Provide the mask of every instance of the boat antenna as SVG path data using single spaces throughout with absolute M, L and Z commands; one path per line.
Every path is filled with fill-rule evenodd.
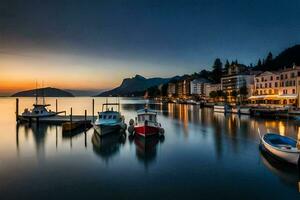
M 42 80 L 42 87 L 43 101 L 43 105 L 45 105 L 45 100 L 44 87 L 44 82 Z
M 38 91 L 37 86 L 38 88 L 37 84 L 38 86 L 37 81 L 36 79 L 36 87 L 35 96 L 35 100 L 36 104 L 35 102 L 36 106 L 38 103 Z
M 106 96 L 106 112 L 108 109 L 108 98 Z

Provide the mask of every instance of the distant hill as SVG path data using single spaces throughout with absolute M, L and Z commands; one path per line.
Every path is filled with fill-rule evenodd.
M 37 92 L 38 96 L 53 97 L 73 97 L 75 96 L 71 93 L 60 89 L 48 87 L 46 88 L 40 88 L 36 90 L 36 89 L 24 91 L 19 92 L 12 95 L 12 97 L 35 97 L 35 96 Z
M 168 78 L 150 78 L 148 79 L 142 76 L 138 75 L 134 76 L 136 77 L 131 78 L 127 78 L 123 80 L 121 85 L 118 87 L 112 90 L 104 92 L 96 96 L 123 96 L 142 95 L 143 92 L 148 88 L 158 85 L 166 83 L 170 80 L 172 79 Z
M 288 48 L 283 51 L 277 56 L 273 59 L 268 59 L 268 56 L 265 60 L 261 65 L 257 65 L 253 68 L 256 70 L 269 71 L 283 69 L 283 67 L 291 67 L 294 65 L 292 64 L 300 65 L 300 45 L 295 45 L 295 46 Z
M 82 96 L 80 97 L 94 96 L 100 94 L 98 93 L 105 91 L 103 90 L 78 90 L 68 89 L 64 89 L 64 91 L 66 91 L 74 95 L 75 96 L 79 97 Z

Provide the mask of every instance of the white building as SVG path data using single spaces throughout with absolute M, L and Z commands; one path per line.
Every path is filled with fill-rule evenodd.
M 252 95 L 249 99 L 250 99 L 252 103 L 261 104 L 296 105 L 299 107 L 299 103 L 300 81 L 300 66 L 295 66 L 291 68 L 286 68 L 282 70 L 274 72 L 266 71 L 255 76 L 255 82 L 254 87 L 255 85 L 254 91 Z
M 205 83 L 204 86 L 204 94 L 206 98 L 207 96 L 207 99 L 212 91 L 216 91 L 221 90 L 221 84 L 217 84 Z
M 205 91 L 204 89 L 205 83 L 207 83 L 209 82 L 205 79 L 196 79 L 190 82 L 190 91 L 191 95 L 196 95 L 203 96 L 205 95 Z

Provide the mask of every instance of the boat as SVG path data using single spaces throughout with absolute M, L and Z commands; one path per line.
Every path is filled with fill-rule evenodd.
M 297 141 L 292 138 L 273 133 L 267 133 L 261 137 L 261 140 L 262 144 L 266 151 L 273 155 L 277 158 L 291 164 L 297 165 L 299 164 L 299 160 L 300 150 L 297 146 Z
M 120 110 L 120 104 L 118 103 L 107 103 L 107 102 L 102 105 L 102 111 L 98 112 L 98 116 L 96 121 L 95 121 L 93 125 L 95 130 L 102 136 L 105 135 L 112 133 L 119 132 L 125 132 L 127 127 L 126 123 L 124 121 L 124 116 L 121 115 Z M 117 111 L 113 111 L 114 106 L 117 106 Z M 110 108 L 109 110 L 109 106 L 113 106 Z
M 42 98 L 42 103 L 39 103 L 38 100 L 38 90 L 36 89 L 35 99 L 35 103 L 33 105 L 33 109 L 31 109 L 25 108 L 23 113 L 21 115 L 22 118 L 25 119 L 29 119 L 29 120 L 33 118 L 49 117 L 56 116 L 58 113 L 47 109 L 47 107 L 52 106 L 49 104 L 45 104 L 45 99 L 44 94 Z
M 214 112 L 224 113 L 228 113 L 232 112 L 232 108 L 227 105 L 214 105 L 213 109 L 214 107 Z
M 245 106 L 239 108 L 239 113 L 245 115 L 250 115 L 251 113 L 251 108 L 249 107 L 243 107 Z
M 147 105 L 145 108 L 137 111 L 137 116 L 135 122 L 135 124 L 130 123 L 131 127 L 133 124 L 133 129 L 132 129 L 134 133 L 144 137 L 146 137 L 154 135 L 162 135 L 164 134 L 164 130 L 161 126 L 161 124 L 157 122 L 157 112 L 154 111 L 147 108 Z
M 288 110 L 287 108 L 280 108 L 262 107 L 258 107 L 256 108 L 252 108 L 251 110 L 251 114 L 254 116 L 264 117 L 279 118 L 287 118 L 289 117 Z
M 244 115 L 250 115 L 250 107 L 240 106 L 235 106 L 234 108 L 233 106 L 231 112 L 235 114 Z

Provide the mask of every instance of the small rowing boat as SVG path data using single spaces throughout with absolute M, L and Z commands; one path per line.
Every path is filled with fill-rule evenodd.
M 289 137 L 278 135 L 280 134 L 271 133 L 267 133 L 261 137 L 262 144 L 265 149 L 271 154 L 283 161 L 296 165 L 300 164 L 299 163 L 299 159 L 300 151 L 297 147 L 297 141 Z

